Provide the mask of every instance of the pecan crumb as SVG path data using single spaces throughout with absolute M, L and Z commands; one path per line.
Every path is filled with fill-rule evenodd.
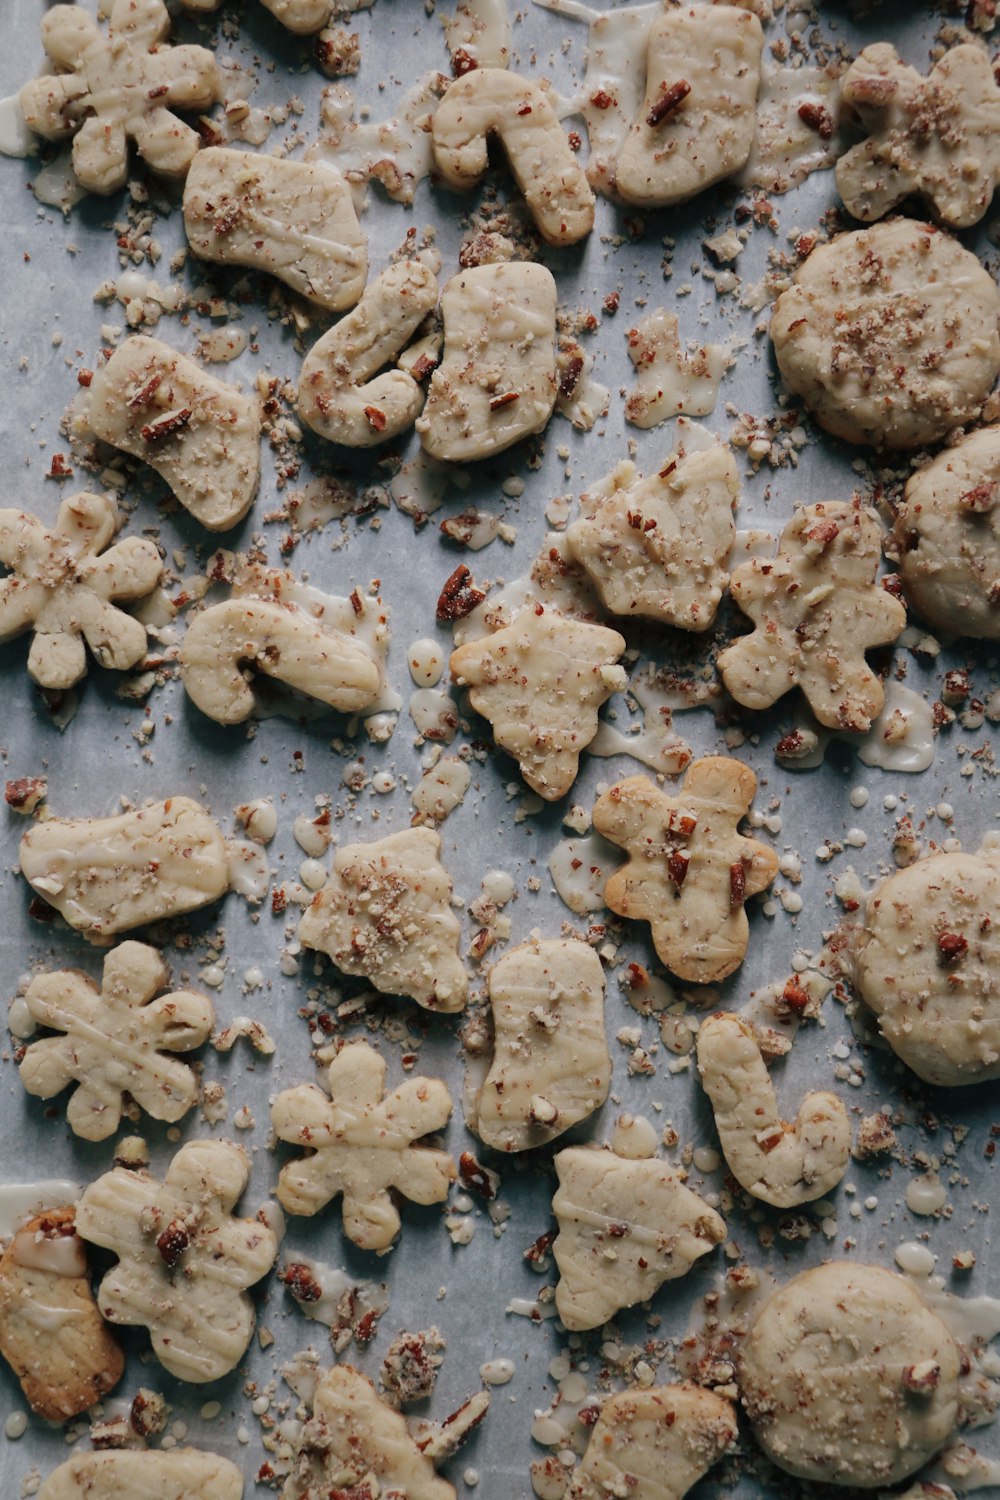
M 512 391 L 508 391 L 492 397 L 489 404 L 489 410 L 492 412 L 499 410 L 515 402 L 519 399 L 519 392 Z
M 668 117 L 691 92 L 691 85 L 685 80 L 681 79 L 666 87 L 651 107 L 646 118 L 647 126 L 655 127 Z
M 460 564 L 445 582 L 437 602 L 436 617 L 438 621 L 448 621 L 464 618 L 486 598 L 485 592 L 475 586 L 470 571 L 464 564 Z
M 150 443 L 160 441 L 177 431 L 185 427 L 190 421 L 193 414 L 191 408 L 180 408 L 166 414 L 150 423 L 143 426 L 141 433 L 143 440 Z
M 156 1245 L 161 1258 L 169 1269 L 173 1269 L 178 1263 L 190 1243 L 190 1233 L 181 1219 L 173 1219 L 157 1238 Z

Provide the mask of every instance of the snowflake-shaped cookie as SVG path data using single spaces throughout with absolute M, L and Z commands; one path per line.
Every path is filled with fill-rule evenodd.
M 883 686 L 864 660 L 866 649 L 892 643 L 906 625 L 905 607 L 876 583 L 883 531 L 873 511 L 856 503 L 821 503 L 800 508 L 781 534 L 776 558 L 749 560 L 734 571 L 730 583 L 732 598 L 757 627 L 718 655 L 718 667 L 728 691 L 743 705 L 755 709 L 767 708 L 794 686 L 800 686 L 818 720 L 827 727 L 865 732 L 884 707 Z
M 598 710 L 613 693 L 627 685 L 627 672 L 616 664 L 626 647 L 623 636 L 603 626 L 573 620 L 539 606 L 522 611 L 509 626 L 457 648 L 450 658 L 450 674 L 461 686 L 468 686 L 471 706 L 492 724 L 496 743 L 516 758 L 525 781 L 545 800 L 556 800 L 569 791 L 577 775 L 580 754 L 598 732 Z
M 836 169 L 837 188 L 850 214 L 868 223 L 879 219 L 915 192 L 927 200 L 942 223 L 957 229 L 977 224 L 989 207 L 1000 176 L 1000 94 L 986 49 L 969 43 L 947 51 L 926 78 L 901 61 L 891 43 L 880 43 L 864 48 L 842 79 L 843 100 L 853 106 L 870 135 L 839 159 Z
M 157 547 L 150 540 L 131 536 L 113 543 L 118 521 L 117 507 L 107 496 L 81 493 L 63 500 L 53 531 L 31 513 L 0 509 L 0 560 L 11 574 L 0 581 L 0 642 L 6 642 L 28 630 L 35 631 L 28 657 L 28 672 L 40 686 L 56 691 L 68 689 L 82 679 L 87 669 L 84 641 L 102 666 L 124 671 L 134 666 L 146 652 L 147 638 L 145 626 L 116 606 L 116 602 L 133 602 L 151 593 L 163 570 Z
M 75 1134 L 89 1140 L 103 1140 L 119 1128 L 125 1092 L 154 1119 L 178 1121 L 197 1101 L 198 1085 L 193 1068 L 165 1054 L 190 1051 L 207 1041 L 214 1023 L 214 1007 L 206 997 L 184 989 L 152 999 L 169 982 L 169 971 L 157 949 L 130 940 L 116 947 L 105 959 L 101 990 L 79 971 L 52 972 L 34 978 L 24 997 L 34 1021 L 63 1035 L 34 1041 L 26 1049 L 19 1074 L 28 1093 L 48 1100 L 72 1083 L 77 1084 L 67 1107 L 67 1119 Z
M 128 140 L 133 140 L 140 154 L 153 170 L 172 177 L 183 177 L 200 145 L 200 135 L 172 112 L 176 108 L 207 109 L 219 96 L 219 77 L 213 52 L 201 47 L 163 45 L 171 24 L 164 0 L 113 0 L 106 35 L 82 6 L 61 4 L 48 11 L 42 22 L 42 43 L 58 72 L 27 82 L 20 91 L 20 103 L 28 126 L 49 141 L 73 136 L 73 168 L 82 185 L 94 193 L 109 194 L 125 185 L 128 168 Z
M 620 916 L 649 921 L 654 945 L 662 962 L 678 977 L 693 983 L 716 983 L 732 973 L 743 961 L 750 936 L 744 901 L 767 888 L 777 875 L 777 857 L 771 848 L 736 831 L 738 823 L 749 812 L 757 781 L 749 767 L 730 757 L 710 756 L 693 762 L 677 795 L 668 796 L 647 776 L 632 777 L 612 787 L 595 804 L 592 821 L 597 832 L 628 852 L 628 862 L 609 877 L 605 887 L 605 903 Z
M 177 1152 L 162 1183 L 147 1171 L 117 1167 L 87 1187 L 77 1209 L 76 1227 L 81 1237 L 114 1253 L 119 1263 L 104 1276 L 97 1293 L 101 1315 L 111 1323 L 147 1326 L 155 1353 L 166 1369 L 179 1378 L 198 1384 L 217 1379 L 233 1369 L 246 1351 L 255 1325 L 254 1306 L 246 1291 L 269 1271 L 277 1255 L 277 1236 L 259 1220 L 236 1219 L 231 1212 L 247 1185 L 251 1165 L 245 1151 L 228 1141 L 201 1140 L 188 1143 Z
M 309 1148 L 309 1154 L 286 1165 L 279 1176 L 278 1199 L 291 1214 L 313 1215 L 342 1193 L 344 1231 L 353 1242 L 367 1250 L 386 1251 L 400 1230 L 400 1217 L 389 1193 L 392 1188 L 417 1204 L 443 1202 L 456 1175 L 455 1163 L 448 1153 L 414 1145 L 419 1138 L 444 1128 L 453 1108 L 447 1088 L 440 1079 L 410 1078 L 384 1097 L 386 1063 L 365 1041 L 345 1045 L 329 1067 L 329 1097 L 315 1085 L 303 1085 L 280 1093 L 272 1103 L 272 1125 L 279 1140 Z

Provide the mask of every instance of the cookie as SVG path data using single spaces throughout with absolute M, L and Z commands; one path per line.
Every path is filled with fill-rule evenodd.
M 608 1500 L 608 1496 L 627 1495 L 630 1500 L 681 1500 L 737 1439 L 736 1415 L 732 1403 L 714 1392 L 687 1382 L 641 1390 L 628 1389 L 604 1400 L 581 1461 L 573 1468 L 566 1500 Z
M 49 1475 L 38 1492 L 38 1500 L 145 1500 L 146 1496 L 161 1500 L 242 1500 L 244 1492 L 243 1478 L 236 1466 L 227 1459 L 195 1449 L 176 1447 L 165 1451 L 149 1450 L 96 1451 L 75 1454 Z

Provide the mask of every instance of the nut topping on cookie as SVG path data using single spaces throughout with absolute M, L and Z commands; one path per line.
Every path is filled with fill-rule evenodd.
M 613 1495 L 627 1495 L 630 1500 L 681 1500 L 706 1472 L 734 1444 L 737 1434 L 736 1415 L 732 1402 L 691 1382 L 642 1390 L 629 1388 L 604 1400 L 581 1462 L 573 1469 L 566 1500 L 606 1500 Z

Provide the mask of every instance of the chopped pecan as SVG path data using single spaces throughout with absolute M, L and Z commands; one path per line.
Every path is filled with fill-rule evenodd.
M 513 391 L 508 391 L 494 396 L 490 399 L 489 406 L 490 412 L 495 412 L 519 400 L 519 392 Z
M 180 408 L 167 413 L 142 427 L 141 434 L 143 440 L 150 443 L 160 441 L 186 426 L 191 421 L 192 413 L 191 408 Z
M 322 1298 L 322 1287 L 305 1263 L 289 1263 L 280 1276 L 291 1295 L 300 1303 L 314 1303 Z
M 156 1243 L 157 1249 L 166 1266 L 171 1270 L 177 1265 L 190 1243 L 190 1235 L 186 1225 L 179 1219 L 173 1219 L 158 1237 Z
M 461 1153 L 459 1160 L 459 1175 L 464 1185 L 483 1199 L 491 1202 L 496 1196 L 497 1176 L 481 1165 L 471 1152 L 466 1151 Z
M 374 431 L 379 432 L 383 432 L 387 424 L 387 419 L 384 412 L 380 409 L 371 405 L 364 406 L 364 414 L 369 424 Z
M 834 123 L 832 115 L 824 106 L 811 101 L 806 101 L 799 106 L 797 113 L 800 120 L 810 128 L 816 131 L 822 140 L 828 140 L 832 137 L 834 130 Z
M 729 869 L 730 879 L 730 904 L 732 911 L 744 905 L 746 889 L 746 870 L 742 861 L 738 861 L 731 864 Z
M 646 122 L 648 126 L 655 127 L 671 115 L 678 106 L 691 92 L 691 85 L 685 80 L 681 79 L 676 81 L 668 87 L 665 87 L 648 112 Z
M 471 613 L 486 597 L 485 593 L 474 585 L 470 571 L 464 564 L 460 564 L 447 579 L 440 594 L 436 608 L 436 617 L 439 622 L 461 619 Z
M 949 965 L 956 964 L 964 957 L 968 950 L 968 941 L 963 935 L 949 932 L 943 932 L 938 935 L 937 946 L 943 962 Z
M 677 850 L 671 850 L 667 859 L 668 875 L 679 891 L 683 884 L 687 874 L 690 861 L 690 856 Z

